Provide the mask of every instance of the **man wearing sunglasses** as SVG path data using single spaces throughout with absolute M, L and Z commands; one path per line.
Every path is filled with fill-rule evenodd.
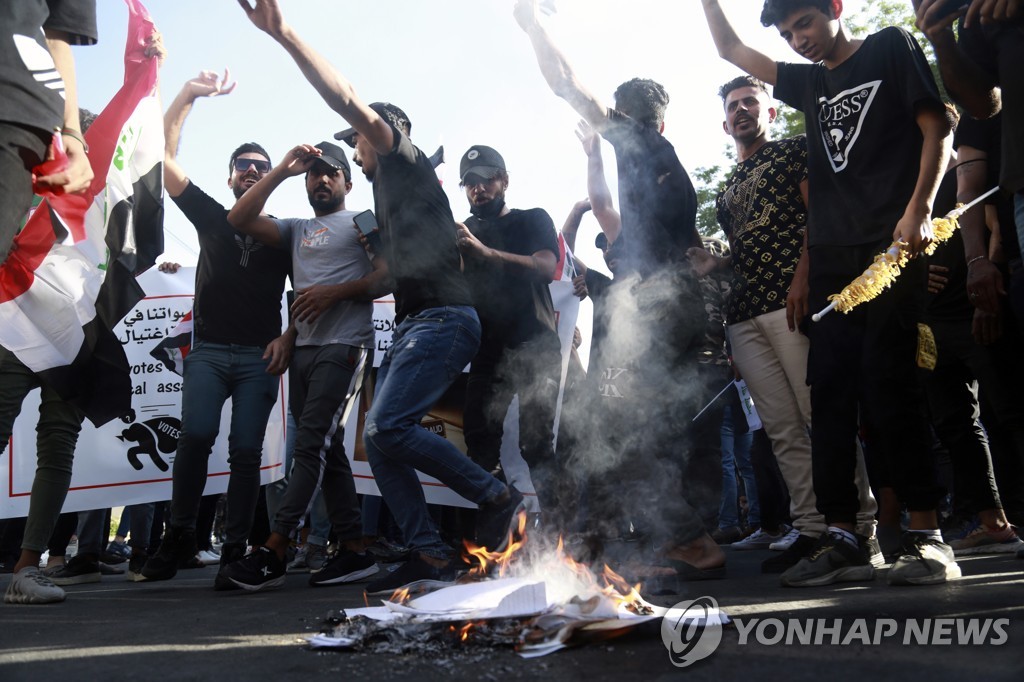
M 235 88 L 226 71 L 223 78 L 206 70 L 185 84 L 165 114 L 164 188 L 197 231 L 200 247 L 195 287 L 193 345 L 185 361 L 182 400 L 182 429 L 174 462 L 169 524 L 158 551 L 145 563 L 136 579 L 167 580 L 196 554 L 196 516 L 207 478 L 207 462 L 219 430 L 223 403 L 230 397 L 233 406 L 228 448 L 230 473 L 227 494 L 226 540 L 221 553 L 221 567 L 243 556 L 258 500 L 264 433 L 279 391 L 279 376 L 287 368 L 291 347 L 281 335 L 281 303 L 285 279 L 290 274 L 291 262 L 288 250 L 268 248 L 233 228 L 227 221 L 227 209 L 191 182 L 175 158 L 183 124 L 197 98 L 227 95 Z M 231 154 L 227 183 L 238 200 L 270 171 L 269 155 L 260 145 L 250 142 L 240 146 Z M 230 587 L 218 574 L 217 587 Z
M 491 147 L 475 144 L 463 155 L 460 166 L 460 185 L 464 188 L 472 215 L 458 229 L 458 243 L 465 262 L 464 270 L 482 326 L 481 345 L 471 364 L 464 413 L 464 431 L 469 456 L 487 471 L 499 470 L 504 418 L 514 395 L 519 397 L 519 447 L 531 473 L 546 524 L 559 517 L 556 490 L 558 484 L 553 443 L 553 431 L 561 371 L 561 355 L 549 285 L 555 272 L 559 249 L 552 219 L 543 209 L 510 209 L 505 203 L 508 175 L 503 157 Z

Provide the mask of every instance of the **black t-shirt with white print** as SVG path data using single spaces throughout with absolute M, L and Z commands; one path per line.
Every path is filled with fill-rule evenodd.
M 195 334 L 198 339 L 219 343 L 264 347 L 281 333 L 281 304 L 286 276 L 290 275 L 291 261 L 289 251 L 267 246 L 234 229 L 227 220 L 228 210 L 190 181 L 182 193 L 172 199 L 196 229 L 200 246 L 196 277 L 193 319 Z
M 396 323 L 400 323 L 405 317 L 429 308 L 449 306 L 473 306 L 472 297 L 461 271 L 461 259 L 456 240 L 455 222 L 448 199 L 441 186 L 429 158 L 401 131 L 393 126 L 394 146 L 390 152 L 378 155 L 378 164 L 373 181 L 375 211 L 379 224 L 383 252 L 396 285 L 394 292 Z
M 942 112 L 942 104 L 934 79 L 917 41 L 904 29 L 889 27 L 867 37 L 857 51 L 833 70 L 821 64 L 779 63 L 775 97 L 805 113 L 809 162 L 809 245 L 846 246 L 881 242 L 890 237 L 909 202 L 918 178 L 923 138 L 915 119 L 919 107 L 929 107 Z
M 62 124 L 64 113 L 64 85 L 49 53 L 43 31 L 43 27 L 64 32 L 71 44 L 90 45 L 97 41 L 96 0 L 4 0 L 0 5 L 0 114 L 0 120 L 50 131 Z

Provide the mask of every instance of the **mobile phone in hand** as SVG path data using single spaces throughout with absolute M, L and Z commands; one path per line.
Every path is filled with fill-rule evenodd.
M 366 238 L 367 242 L 374 251 L 378 251 L 380 246 L 380 237 L 377 222 L 372 210 L 366 210 L 354 216 L 354 222 L 357 228 Z

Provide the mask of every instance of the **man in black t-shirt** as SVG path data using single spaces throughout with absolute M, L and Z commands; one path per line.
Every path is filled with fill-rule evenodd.
M 696 197 L 694 188 L 671 143 L 662 135 L 668 95 L 660 84 L 638 77 L 624 83 L 615 91 L 615 108 L 606 108 L 595 95 L 583 87 L 565 58 L 541 24 L 536 0 L 518 0 L 513 16 L 531 41 L 541 72 L 552 91 L 567 101 L 615 149 L 618 171 L 618 190 L 621 224 L 622 282 L 611 289 L 602 364 L 589 370 L 600 375 L 600 409 L 606 438 L 602 458 L 614 459 L 621 475 L 617 482 L 628 524 L 656 541 L 664 550 L 660 559 L 670 562 L 680 576 L 715 577 L 724 573 L 725 557 L 685 497 L 703 494 L 699 484 L 684 492 L 684 462 L 691 457 L 689 419 L 698 412 L 704 398 L 697 375 L 697 358 L 704 338 L 705 316 L 701 288 L 686 259 L 686 250 L 701 244 L 696 227 Z M 606 234 L 611 244 L 620 240 L 619 234 Z
M 72 79 L 65 90 L 65 78 L 74 78 L 74 60 L 70 45 L 93 45 L 97 40 L 95 0 L 20 0 L 0 3 L 0 264 L 6 259 L 13 239 L 32 202 L 34 183 L 52 191 L 73 193 L 86 191 L 93 177 L 81 128 L 75 83 Z M 45 160 L 55 130 L 59 130 L 69 163 L 66 171 L 33 177 L 34 168 Z
M 862 40 L 851 38 L 840 19 L 842 0 L 767 0 L 760 19 L 765 26 L 774 26 L 794 50 L 812 63 L 777 62 L 740 41 L 716 0 L 701 0 L 719 55 L 761 81 L 775 86 L 774 96 L 804 113 L 807 125 L 809 196 L 808 242 L 810 310 L 823 309 L 827 296 L 839 292 L 894 241 L 901 241 L 909 256 L 919 255 L 932 239 L 931 212 L 942 169 L 949 155 L 950 125 L 921 48 L 907 32 L 890 26 Z M 910 511 L 910 529 L 903 537 L 901 555 L 887 575 L 890 584 L 933 584 L 960 577 L 960 570 L 938 529 L 937 506 L 943 491 L 937 484 L 918 372 L 918 337 L 926 272 L 923 258 L 910 261 L 892 288 L 845 315 L 829 315 L 811 325 L 808 376 L 811 387 L 813 480 L 817 506 L 829 526 L 812 553 L 780 576 L 784 586 L 807 586 L 874 579 L 869 540 L 855 534 L 858 513 L 862 511 L 855 484 L 857 427 L 863 424 L 867 450 L 890 470 L 897 495 Z
M 559 477 L 554 458 L 553 431 L 561 371 L 561 355 L 549 285 L 557 265 L 559 247 L 552 220 L 544 209 L 510 209 L 504 201 L 509 179 L 503 157 L 490 146 L 474 145 L 463 155 L 460 166 L 460 186 L 464 187 L 472 215 L 458 229 L 459 247 L 465 261 L 465 275 L 483 328 L 480 348 L 472 362 L 467 387 L 464 415 L 464 430 L 469 456 L 487 470 L 499 469 L 504 417 L 514 395 L 519 397 L 519 448 L 529 467 L 543 512 L 551 518 L 559 510 L 555 492 Z
M 352 85 L 285 22 L 276 0 L 257 0 L 254 7 L 242 3 L 249 20 L 285 48 L 323 99 L 353 127 L 334 135 L 356 149 L 353 159 L 372 184 L 381 244 L 373 250 L 393 279 L 396 314 L 392 343 L 378 370 L 373 403 L 365 419 L 364 442 L 375 480 L 413 555 L 402 567 L 367 586 L 367 594 L 388 594 L 411 582 L 423 579 L 451 579 L 455 570 L 452 548 L 444 542 L 430 516 L 416 470 L 435 477 L 478 506 L 477 543 L 498 552 L 506 547 L 514 520 L 523 509 L 521 493 L 503 483 L 463 455 L 450 441 L 419 426 L 421 420 L 474 356 L 480 343 L 480 322 L 461 271 L 454 217 L 428 157 L 410 141 L 411 121 L 397 105 L 380 102 L 367 105 L 356 96 Z
M 197 98 L 226 95 L 234 88 L 214 72 L 203 72 L 185 84 L 165 114 L 164 188 L 196 229 L 200 245 L 193 307 L 194 335 L 191 350 L 185 361 L 182 394 L 182 425 L 172 472 L 172 494 L 168 525 L 159 549 L 132 577 L 138 580 L 167 580 L 196 553 L 196 516 L 207 478 L 207 462 L 218 435 L 224 401 L 232 400 L 231 430 L 228 436 L 230 476 L 227 493 L 226 539 L 221 553 L 221 568 L 244 555 L 258 500 L 264 436 L 270 413 L 279 395 L 279 376 L 289 365 L 291 340 L 281 336 L 281 301 L 291 262 L 288 251 L 266 247 L 227 223 L 227 209 L 192 183 L 176 160 L 182 126 Z M 263 177 L 271 168 L 268 154 L 259 144 L 247 143 L 235 149 L 229 162 L 228 185 L 237 200 Z M 234 585 L 219 574 L 214 587 L 231 590 Z

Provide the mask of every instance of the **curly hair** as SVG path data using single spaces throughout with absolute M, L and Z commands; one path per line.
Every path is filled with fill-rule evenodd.
M 729 81 L 721 86 L 717 93 L 724 103 L 731 92 L 740 88 L 751 87 L 755 88 L 769 95 L 766 84 L 762 81 L 750 75 L 741 75 Z
M 669 102 L 669 95 L 661 84 L 649 79 L 634 78 L 618 86 L 614 94 L 615 108 L 641 124 L 655 128 L 660 128 L 664 120 L 665 110 Z

